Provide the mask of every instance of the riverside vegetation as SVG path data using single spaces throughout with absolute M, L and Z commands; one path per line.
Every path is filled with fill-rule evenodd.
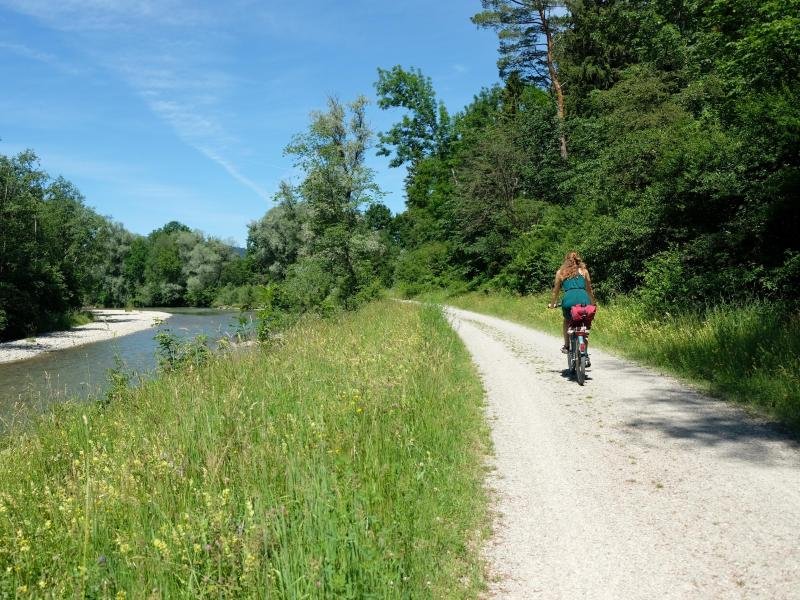
M 481 587 L 483 574 L 477 551 L 485 532 L 485 502 L 482 461 L 488 442 L 482 411 L 482 389 L 465 350 L 437 309 L 378 301 L 358 311 L 325 320 L 305 319 L 286 332 L 284 341 L 270 349 L 213 356 L 203 368 L 180 368 L 119 395 L 109 404 L 59 406 L 19 434 L 3 438 L 0 463 L 0 595 L 7 597 L 245 597 L 416 598 L 473 597 Z

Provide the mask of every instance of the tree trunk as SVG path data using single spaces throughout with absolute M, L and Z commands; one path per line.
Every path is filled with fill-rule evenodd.
M 550 77 L 552 87 L 556 97 L 557 111 L 557 116 L 559 123 L 559 127 L 560 151 L 562 159 L 566 160 L 568 156 L 566 136 L 564 132 L 565 114 L 565 104 L 563 92 L 559 77 L 554 61 L 552 32 L 549 26 L 549 20 L 545 12 L 543 4 L 539 4 L 537 8 L 541 22 L 542 30 L 546 38 L 547 58 L 547 66 Z

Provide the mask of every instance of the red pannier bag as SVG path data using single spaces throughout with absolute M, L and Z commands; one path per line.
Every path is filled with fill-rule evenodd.
M 572 324 L 577 325 L 585 324 L 587 328 L 591 326 L 592 321 L 595 316 L 597 308 L 596 305 L 590 305 L 576 305 L 570 308 Z

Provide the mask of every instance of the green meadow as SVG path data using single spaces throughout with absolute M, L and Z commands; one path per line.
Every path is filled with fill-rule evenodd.
M 3 438 L 0 453 L 0 597 L 181 598 L 456 598 L 477 596 L 484 584 L 479 548 L 487 532 L 483 458 L 489 449 L 481 386 L 464 348 L 437 309 L 385 301 L 325 320 L 307 317 L 288 331 L 278 344 L 214 356 L 206 366 L 184 368 L 119 394 L 110 404 L 66 404 Z

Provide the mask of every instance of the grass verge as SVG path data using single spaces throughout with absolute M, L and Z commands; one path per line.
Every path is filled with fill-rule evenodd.
M 379 301 L 356 312 L 327 321 L 302 322 L 288 332 L 280 348 L 221 356 L 202 368 L 169 374 L 127 393 L 112 405 L 64 405 L 42 417 L 29 430 L 3 437 L 0 453 L 0 596 L 123 597 L 431 598 L 474 597 L 484 585 L 479 550 L 486 520 L 482 460 L 489 442 L 482 411 L 482 389 L 466 352 L 437 309 Z
M 613 350 L 638 361 L 659 367 L 700 384 L 710 392 L 735 400 L 787 425 L 796 432 L 800 432 L 800 387 L 797 375 L 797 363 L 800 356 L 800 321 L 796 314 L 787 314 L 776 305 L 756 302 L 740 306 L 717 306 L 701 314 L 654 315 L 637 302 L 623 298 L 599 308 L 591 343 Z M 426 299 L 443 302 L 465 309 L 506 318 L 560 335 L 561 313 L 545 308 L 550 295 L 542 294 L 524 297 L 498 294 L 472 293 L 448 298 L 441 294 Z

